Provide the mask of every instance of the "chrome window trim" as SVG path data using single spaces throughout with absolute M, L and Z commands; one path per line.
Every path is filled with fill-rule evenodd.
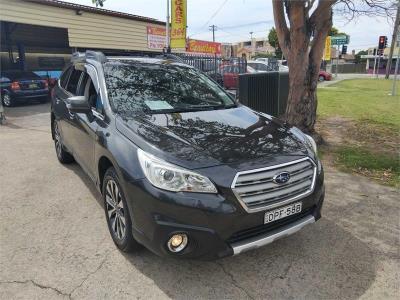
M 237 199 L 245 211 L 249 213 L 253 213 L 261 211 L 268 210 L 294 202 L 309 195 L 314 191 L 316 179 L 317 171 L 317 166 L 313 160 L 308 157 L 300 159 L 281 164 L 267 167 L 249 170 L 237 172 L 233 180 L 231 185 L 231 189 Z M 239 195 L 235 190 L 235 185 L 237 180 L 239 176 L 244 174 L 248 174 L 270 170 L 292 165 L 298 163 L 302 162 L 308 160 L 310 161 L 314 167 L 313 168 L 313 175 L 312 182 L 310 188 L 306 191 L 294 197 L 275 203 L 255 208 L 249 208 Z

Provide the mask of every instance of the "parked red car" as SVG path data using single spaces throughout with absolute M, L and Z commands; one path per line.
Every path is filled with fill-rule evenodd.
M 329 73 L 323 70 L 320 70 L 319 75 L 318 81 L 321 82 L 325 81 L 329 81 L 332 80 L 332 74 Z
M 256 71 L 252 68 L 253 67 L 247 66 L 246 72 L 241 72 L 240 67 L 237 65 L 224 65 L 220 67 L 220 73 L 222 74 L 223 80 L 223 84 L 225 89 L 237 89 L 238 87 L 238 75 L 242 73 L 256 73 Z

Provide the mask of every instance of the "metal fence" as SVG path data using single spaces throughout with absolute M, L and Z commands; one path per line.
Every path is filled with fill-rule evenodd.
M 237 89 L 238 85 L 238 78 L 239 74 L 247 73 L 247 62 L 245 58 L 231 58 L 227 59 L 220 57 L 216 56 L 198 55 L 182 54 L 178 56 L 186 63 L 198 69 L 208 75 L 222 86 L 227 89 Z
M 243 74 L 239 76 L 239 102 L 257 111 L 263 112 L 278 117 L 284 114 L 286 109 L 289 86 L 289 72 L 262 72 L 264 73 Z

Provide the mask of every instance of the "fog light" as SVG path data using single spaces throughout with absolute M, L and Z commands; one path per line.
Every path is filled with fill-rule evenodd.
M 188 238 L 186 234 L 180 233 L 182 234 L 175 234 L 169 239 L 167 243 L 168 249 L 172 252 L 176 253 L 181 251 L 186 247 L 188 242 Z

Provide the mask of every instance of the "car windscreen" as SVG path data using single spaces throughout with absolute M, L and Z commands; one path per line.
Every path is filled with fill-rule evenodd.
M 29 71 L 5 71 L 1 73 L 1 77 L 6 77 L 10 79 L 11 80 L 24 80 L 37 79 L 41 79 L 41 77 L 34 73 Z
M 178 64 L 170 63 L 145 63 L 137 62 L 109 62 L 104 65 L 105 75 L 107 88 L 112 109 L 116 112 L 125 114 L 146 113 L 160 113 L 208 110 L 227 108 L 236 106 L 231 97 L 216 83 L 200 72 L 190 67 Z

